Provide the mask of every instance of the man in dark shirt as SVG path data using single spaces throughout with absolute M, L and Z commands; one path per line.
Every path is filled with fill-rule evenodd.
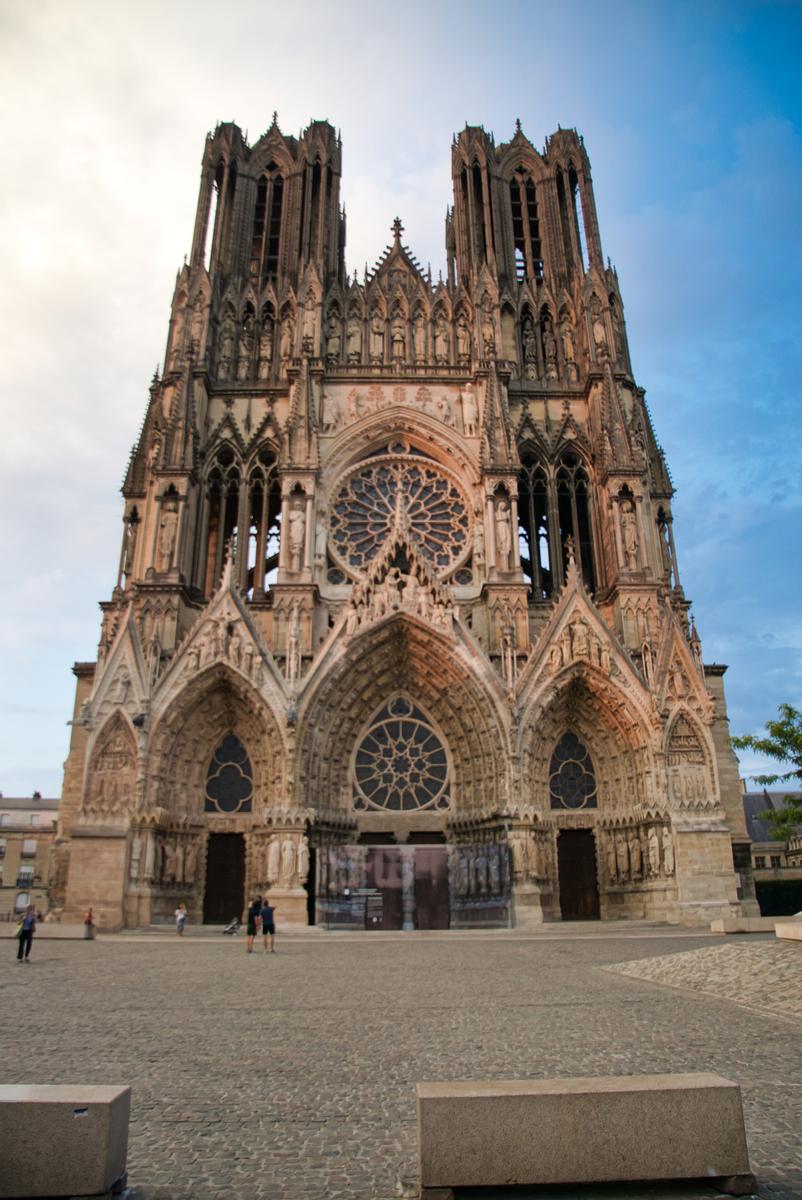
M 261 897 L 256 897 L 252 902 L 248 910 L 247 919 L 247 953 L 252 953 L 255 937 L 257 933 L 261 913 L 262 905 Z
M 266 898 L 262 905 L 260 915 L 264 946 L 265 952 L 275 952 L 274 945 L 275 928 L 274 919 L 275 908 L 268 903 Z

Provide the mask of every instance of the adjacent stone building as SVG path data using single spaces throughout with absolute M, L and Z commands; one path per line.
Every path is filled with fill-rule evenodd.
M 124 480 L 123 533 L 116 582 L 103 610 L 97 663 L 78 663 L 73 733 L 60 810 L 57 895 L 70 916 L 90 905 L 108 928 L 167 920 L 182 898 L 194 919 L 215 923 L 239 914 L 251 893 L 269 893 L 283 922 L 399 928 L 501 926 L 567 918 L 654 918 L 691 925 L 754 903 L 736 760 L 728 747 L 722 667 L 705 665 L 680 582 L 671 511 L 672 483 L 631 367 L 618 276 L 603 260 L 587 154 L 576 131 L 559 130 L 537 151 L 518 126 L 510 142 L 498 145 L 483 128 L 465 127 L 452 145 L 453 204 L 445 219 L 447 277 L 434 280 L 404 243 L 400 219 L 376 265 L 361 278 L 346 271 L 340 139 L 328 122 L 314 122 L 297 138 L 283 134 L 275 120 L 252 147 L 235 124 L 222 124 L 206 141 L 192 251 L 176 280 L 163 374 L 152 381 L 145 419 Z
M 32 797 L 3 797 L 0 793 L 0 920 L 9 920 L 31 903 L 39 910 L 45 913 L 49 908 L 49 893 L 51 857 L 57 822 L 58 798 L 44 798 L 37 790 Z

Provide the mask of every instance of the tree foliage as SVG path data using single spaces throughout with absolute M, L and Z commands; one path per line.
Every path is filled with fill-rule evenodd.
M 776 837 L 785 841 L 802 825 L 802 712 L 789 704 L 783 704 L 779 707 L 777 719 L 767 722 L 763 736 L 745 735 L 731 738 L 731 744 L 737 749 L 749 749 L 790 768 L 784 771 L 754 776 L 755 781 L 764 786 L 780 783 L 792 790 L 799 789 L 799 795 L 786 795 L 784 807 L 770 810 L 761 816 L 769 822 Z

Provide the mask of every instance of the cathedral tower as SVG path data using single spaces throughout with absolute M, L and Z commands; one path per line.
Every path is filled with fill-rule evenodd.
M 76 703 L 60 813 L 55 902 L 71 914 L 91 905 L 107 928 L 167 921 L 181 899 L 195 919 L 218 923 L 242 912 L 246 894 L 268 893 L 286 921 L 361 928 L 524 926 L 546 919 L 640 917 L 693 925 L 754 904 L 735 759 L 728 747 L 722 667 L 706 665 L 681 585 L 672 525 L 672 484 L 631 366 L 618 276 L 603 259 L 587 153 L 576 131 L 558 130 L 538 152 L 520 128 L 501 146 L 482 128 L 466 127 L 452 144 L 453 205 L 446 216 L 447 279 L 434 283 L 404 243 L 398 217 L 385 250 L 361 280 L 345 271 L 345 218 L 340 206 L 341 141 L 327 122 L 315 121 L 297 139 L 283 134 L 276 118 L 252 147 L 235 124 L 222 124 L 206 142 L 191 255 L 176 279 L 163 371 L 150 384 L 145 419 L 125 477 L 122 539 L 115 587 L 104 603 L 97 662 L 76 664 Z

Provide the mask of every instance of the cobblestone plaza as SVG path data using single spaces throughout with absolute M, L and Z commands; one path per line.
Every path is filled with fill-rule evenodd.
M 598 927 L 562 925 L 539 934 L 298 935 L 277 941 L 277 953 L 246 955 L 244 940 L 211 936 L 121 935 L 88 943 L 35 939 L 31 966 L 17 966 L 7 941 L 0 965 L 5 1011 L 17 1015 L 4 1023 L 3 1082 L 131 1084 L 134 1092 L 128 1168 L 133 1200 L 203 1200 L 231 1196 L 270 1200 L 388 1200 L 417 1194 L 415 1084 L 419 1080 L 716 1071 L 742 1086 L 750 1151 L 762 1195 L 784 1200 L 802 1195 L 802 1053 L 799 1015 L 773 1010 L 775 976 L 789 995 L 802 991 L 802 951 L 767 939 L 730 940 L 642 926 L 601 934 Z M 682 979 L 682 989 L 607 971 L 615 964 L 649 960 L 680 954 L 684 969 L 671 965 L 669 977 Z M 710 986 L 712 960 L 719 997 L 689 989 Z

